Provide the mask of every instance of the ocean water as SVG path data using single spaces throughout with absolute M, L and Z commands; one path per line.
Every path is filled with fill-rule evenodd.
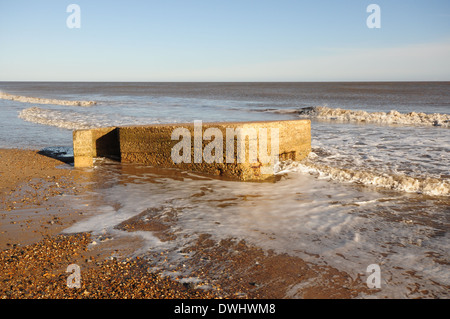
M 109 178 L 108 187 L 97 190 L 105 199 L 95 216 L 75 225 L 66 231 L 91 231 L 98 236 L 136 236 L 145 239 L 147 245 L 135 254 L 161 250 L 172 251 L 173 264 L 186 257 L 178 254 L 180 247 L 188 245 L 201 233 L 209 234 L 218 240 L 229 237 L 243 239 L 259 247 L 298 256 L 308 261 L 330 265 L 355 276 L 364 274 L 368 265 L 379 264 L 382 272 L 382 287 L 375 297 L 448 297 L 450 282 L 450 83 L 217 83 L 42 83 L 0 82 L 0 146 L 39 149 L 52 147 L 71 148 L 72 129 L 120 125 L 204 121 L 247 121 L 310 118 L 312 122 L 312 152 L 305 161 L 281 163 L 278 174 L 283 176 L 279 183 L 242 183 L 199 178 L 192 174 L 174 178 L 114 163 L 99 164 L 93 169 Z M 114 228 L 119 223 L 148 209 L 155 209 L 161 217 L 169 211 L 177 211 L 176 225 L 172 227 L 177 239 L 162 242 L 150 232 L 127 233 Z

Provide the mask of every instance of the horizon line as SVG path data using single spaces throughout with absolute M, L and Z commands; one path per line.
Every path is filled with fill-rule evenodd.
M 69 80 L 0 80 L 0 83 L 9 82 L 18 82 L 29 83 L 33 82 L 48 83 L 410 83 L 433 82 L 450 82 L 450 78 L 449 80 L 330 80 L 298 81 L 121 81 L 115 80 L 117 81 L 87 80 L 77 80 L 73 81 Z

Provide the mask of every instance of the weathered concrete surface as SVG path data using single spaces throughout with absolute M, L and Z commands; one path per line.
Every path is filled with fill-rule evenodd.
M 120 156 L 121 162 L 147 164 L 155 167 L 174 168 L 222 176 L 228 178 L 247 181 L 268 179 L 273 176 L 273 160 L 269 161 L 260 157 L 260 150 L 267 136 L 266 154 L 271 156 L 278 155 L 280 160 L 292 159 L 298 161 L 306 157 L 311 150 L 310 120 L 295 120 L 293 121 L 249 122 L 232 122 L 202 123 L 200 129 L 192 123 L 182 124 L 164 124 L 83 130 L 74 132 L 74 154 L 76 167 L 92 166 L 93 158 L 99 156 L 111 157 L 110 155 Z M 190 162 L 174 163 L 172 153 L 175 146 L 184 140 L 185 136 L 174 136 L 174 141 L 171 133 L 180 128 L 190 136 Z M 206 157 L 198 157 L 203 152 L 208 155 L 207 149 L 209 144 L 209 154 L 216 155 L 217 147 L 211 153 L 211 143 L 217 139 L 222 145 L 223 154 L 218 153 L 213 162 L 207 162 Z M 246 138 L 244 144 L 239 144 L 238 137 L 232 134 L 239 131 L 248 132 L 256 132 L 256 134 Z M 272 154 L 272 134 L 275 130 L 278 134 L 278 154 Z M 207 129 L 214 129 L 220 136 L 212 135 L 210 139 L 203 138 Z M 238 145 L 245 145 L 245 160 L 238 156 Z M 254 149 L 255 144 L 257 148 L 256 161 L 251 161 L 249 152 Z M 197 144 L 200 136 L 201 145 Z
M 101 128 L 86 130 L 78 130 L 73 132 L 74 165 L 76 167 L 93 167 L 93 159 L 96 157 L 106 157 L 120 160 L 120 152 L 118 136 L 118 129 L 115 127 L 109 127 L 107 128 Z

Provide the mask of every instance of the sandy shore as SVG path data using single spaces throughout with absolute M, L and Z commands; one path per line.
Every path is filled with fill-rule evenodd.
M 71 169 L 71 166 L 54 159 L 41 155 L 36 151 L 10 149 L 0 151 L 0 249 L 10 248 L 20 245 L 33 243 L 41 239 L 45 236 L 51 236 L 57 234 L 69 224 L 77 220 L 82 216 L 83 212 L 71 209 L 61 198 L 66 195 L 78 195 L 86 191 L 82 184 L 88 177 L 82 172 Z
M 144 261 L 137 258 L 120 261 L 114 258 L 104 259 L 104 256 L 88 249 L 90 235 L 86 233 L 65 235 L 58 235 L 62 230 L 82 218 L 85 212 L 74 209 L 60 197 L 64 195 L 79 195 L 86 191 L 87 185 L 83 186 L 89 178 L 89 173 L 72 169 L 70 165 L 42 155 L 36 151 L 20 150 L 0 150 L 0 249 L 0 298 L 215 298 L 217 294 L 194 289 L 180 283 L 149 272 Z M 78 264 L 82 270 L 82 284 L 79 289 L 66 287 L 69 274 L 65 271 L 70 264 Z
M 19 150 L 0 150 L 0 298 L 196 298 L 355 298 L 375 291 L 367 289 L 363 278 L 353 278 L 347 274 L 331 267 L 314 265 L 295 257 L 268 252 L 231 238 L 217 242 L 208 235 L 201 235 L 193 246 L 183 248 L 191 256 L 182 266 L 191 268 L 191 273 L 203 281 L 202 285 L 185 282 L 161 275 L 161 271 L 155 270 L 156 262 L 165 258 L 164 253 L 160 255 L 120 259 L 113 257 L 120 244 L 113 240 L 104 245 L 98 245 L 93 248 L 91 235 L 87 233 L 71 234 L 60 234 L 65 228 L 93 213 L 73 205 L 73 198 L 85 196 L 91 187 L 96 187 L 89 170 L 78 170 L 60 161 L 41 155 L 37 151 Z M 118 229 L 132 232 L 138 230 L 151 231 L 162 240 L 171 240 L 170 226 L 171 220 L 160 220 L 156 211 L 143 211 L 147 218 L 132 218 L 118 225 Z M 79 265 L 82 271 L 81 288 L 67 288 L 67 267 L 70 263 Z

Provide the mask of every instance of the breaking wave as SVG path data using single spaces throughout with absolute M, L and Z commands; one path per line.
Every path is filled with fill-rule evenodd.
M 281 114 L 292 114 L 302 117 L 326 120 L 334 120 L 346 122 L 360 122 L 382 124 L 419 125 L 435 126 L 450 127 L 450 114 L 442 114 L 436 113 L 432 114 L 428 114 L 420 112 L 401 113 L 395 110 L 391 110 L 390 112 L 370 112 L 359 110 L 356 111 L 337 108 L 331 108 L 324 106 L 317 106 L 313 107 L 307 107 L 299 109 L 261 109 L 263 110 L 254 109 L 251 111 Z
M 80 106 L 87 107 L 92 106 L 98 104 L 94 101 L 75 101 L 65 100 L 51 99 L 31 97 L 22 96 L 14 95 L 9 94 L 0 92 L 0 99 L 10 100 L 15 101 L 26 103 L 47 104 L 59 105 L 68 106 Z
M 292 171 L 302 172 L 317 176 L 322 178 L 326 178 L 340 182 L 345 182 L 385 188 L 398 191 L 413 193 L 418 193 L 435 196 L 450 196 L 450 182 L 444 179 L 425 177 L 421 178 L 387 173 L 379 173 L 372 170 L 358 170 L 335 167 L 315 163 L 309 158 L 301 162 L 293 162 L 285 164 L 279 171 L 282 173 Z
M 46 109 L 36 107 L 32 107 L 23 110 L 19 113 L 18 117 L 26 121 L 39 124 L 53 126 L 71 130 L 82 129 L 88 129 L 102 127 L 107 127 L 125 125 L 153 124 L 160 123 L 160 120 L 155 118 L 141 117 L 125 116 L 118 114 L 115 115 L 98 113 L 96 114 L 89 113 L 71 112 Z
M 99 126 L 89 122 L 92 116 L 74 112 L 59 111 L 44 109 L 37 107 L 33 107 L 22 110 L 18 117 L 26 121 L 40 124 L 54 126 L 67 129 L 86 129 L 93 128 Z
M 291 113 L 295 112 L 302 117 L 310 117 L 320 119 L 345 121 L 348 122 L 361 122 L 383 124 L 417 125 L 424 125 L 450 127 L 450 114 L 441 114 L 437 113 L 431 114 L 413 112 L 407 113 L 401 113 L 395 110 L 388 112 L 368 112 L 360 110 L 356 111 L 337 108 L 331 108 L 324 106 L 318 106 L 314 107 L 309 107 L 294 111 L 289 109 Z

